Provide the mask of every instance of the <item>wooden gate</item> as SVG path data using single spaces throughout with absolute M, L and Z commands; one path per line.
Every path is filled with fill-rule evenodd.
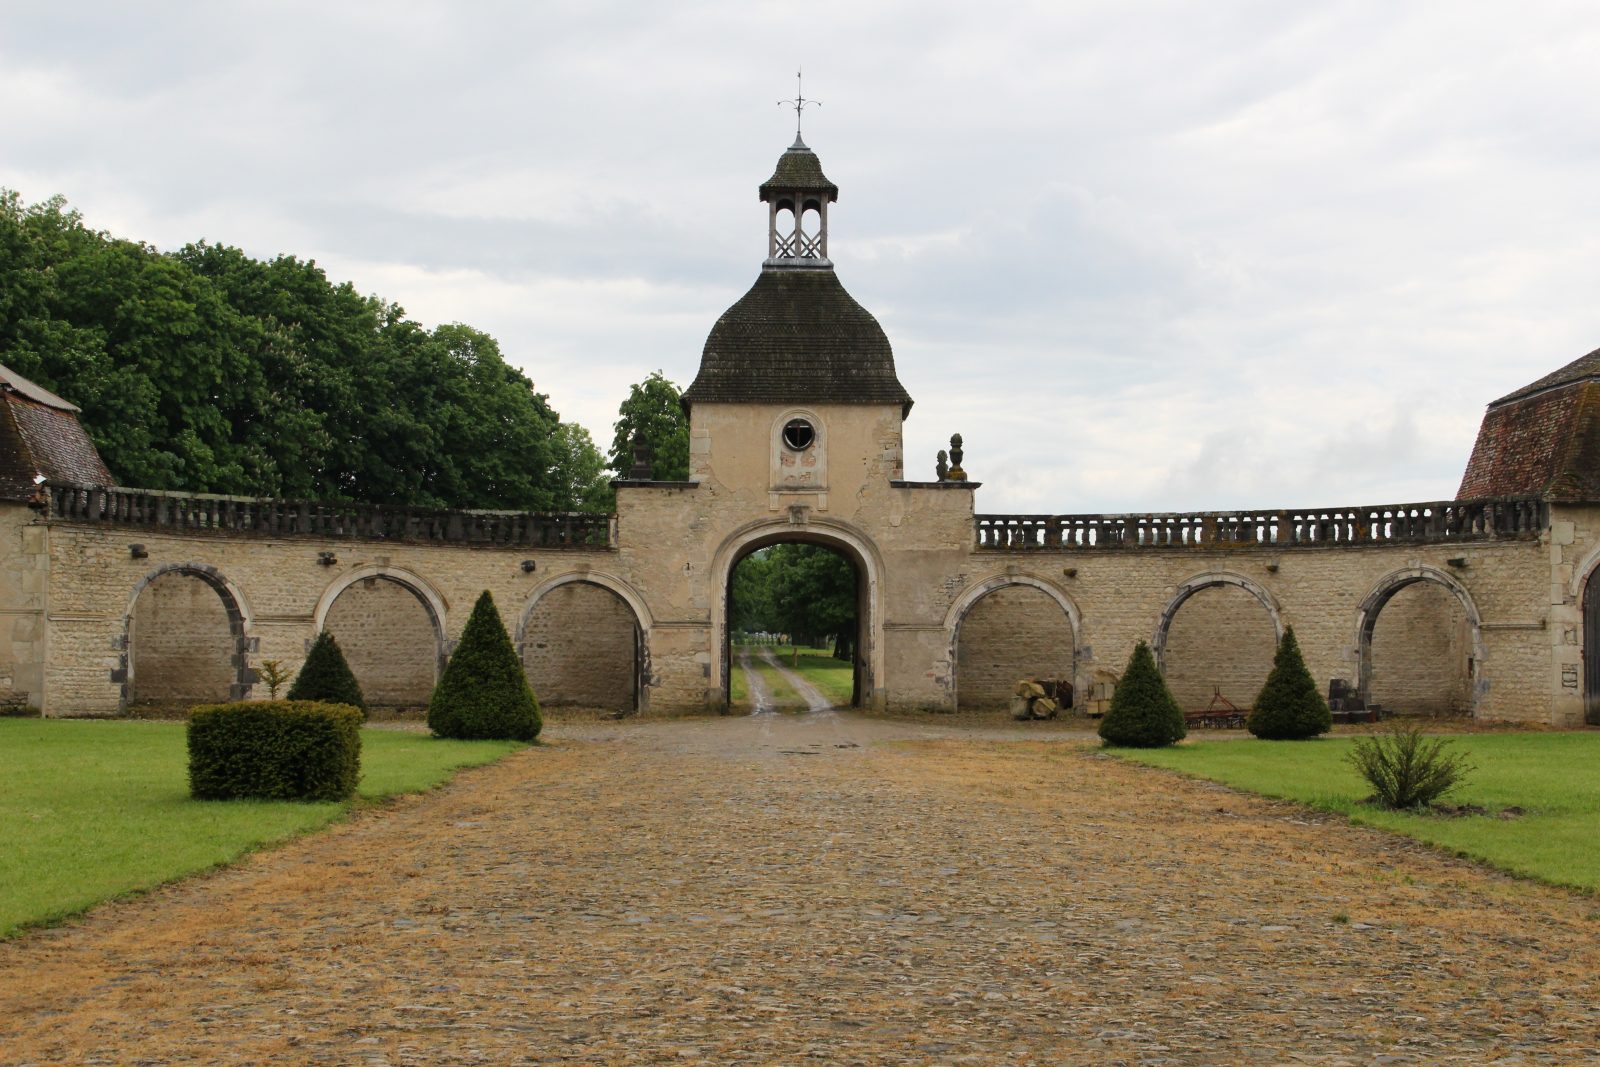
M 1583 607 L 1583 643 L 1585 722 L 1590 725 L 1600 725 L 1600 593 L 1597 593 L 1595 575 L 1591 576 L 1585 587 Z

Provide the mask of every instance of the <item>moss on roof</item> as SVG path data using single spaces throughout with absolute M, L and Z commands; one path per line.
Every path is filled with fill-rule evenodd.
M 720 317 L 707 338 L 698 375 L 682 397 L 686 407 L 699 402 L 748 403 L 894 403 L 907 413 L 913 401 L 896 376 L 890 342 L 878 322 L 847 293 L 831 269 L 766 268 L 749 291 Z
M 830 203 L 837 200 L 837 186 L 824 176 L 818 157 L 812 150 L 797 138 L 796 143 L 783 153 L 771 178 L 760 186 L 760 199 L 764 202 L 771 200 L 773 196 L 787 192 L 810 192 L 824 194 Z

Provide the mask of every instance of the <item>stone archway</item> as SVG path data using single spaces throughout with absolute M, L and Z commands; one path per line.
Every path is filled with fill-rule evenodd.
M 1027 676 L 1070 681 L 1077 692 L 1077 645 L 1081 628 L 1078 608 L 1066 594 L 1048 582 L 1028 575 L 999 575 L 975 584 L 957 600 L 946 617 L 955 708 L 998 707 L 1007 704 L 1017 681 Z
M 855 568 L 858 580 L 858 638 L 856 643 L 855 680 L 855 705 L 880 709 L 885 705 L 884 670 L 882 557 L 874 542 L 863 532 L 838 520 L 798 516 L 791 521 L 765 519 L 746 524 L 723 540 L 713 555 L 712 637 L 708 673 L 715 687 L 708 695 L 710 703 L 725 710 L 728 704 L 730 661 L 729 595 L 733 571 L 740 561 L 760 548 L 785 543 L 815 544 L 841 554 Z
M 112 680 L 121 682 L 120 705 L 125 710 L 131 702 L 174 705 L 241 700 L 249 696 L 255 675 L 248 662 L 251 647 L 249 611 L 239 590 L 212 565 L 181 563 L 160 566 L 135 584 L 124 615 L 119 663 Z
M 397 568 L 371 565 L 353 570 L 328 586 L 314 612 L 314 632 L 329 631 L 337 640 L 371 707 L 424 708 L 448 657 L 443 599 L 419 575 Z
M 1480 614 L 1468 591 L 1450 574 L 1430 566 L 1416 566 L 1393 572 L 1381 579 L 1359 606 L 1357 625 L 1357 675 L 1362 701 L 1384 703 L 1383 685 L 1392 685 L 1392 692 L 1410 697 L 1414 709 L 1426 714 L 1477 714 L 1482 690 L 1483 645 Z M 1418 597 L 1402 631 L 1388 649 L 1379 643 L 1378 623 L 1386 608 L 1406 589 L 1425 584 L 1438 594 L 1425 601 Z M 1413 668 L 1401 680 L 1380 679 L 1376 669 L 1379 652 L 1387 653 L 1384 658 L 1398 662 L 1410 660 Z M 1449 611 L 1440 609 L 1458 608 L 1459 624 Z
M 1228 571 L 1197 575 L 1182 583 L 1164 608 L 1152 642 L 1152 651 L 1178 702 L 1186 711 L 1205 709 L 1217 692 L 1240 707 L 1249 707 L 1265 682 L 1284 629 L 1280 609 L 1270 592 L 1249 578 Z
M 581 705 L 625 713 L 646 711 L 651 674 L 649 650 L 650 615 L 641 597 L 626 583 L 612 575 L 591 571 L 580 571 L 556 576 L 540 585 L 530 596 L 520 616 L 515 637 L 516 648 L 530 683 L 541 703 L 552 706 Z

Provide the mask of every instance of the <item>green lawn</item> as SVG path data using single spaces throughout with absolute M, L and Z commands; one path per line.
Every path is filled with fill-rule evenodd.
M 833 658 L 830 649 L 818 649 L 801 647 L 799 653 L 797 671 L 837 706 L 849 707 L 853 696 L 854 680 L 854 666 L 852 662 Z M 788 657 L 784 657 L 783 662 L 791 663 Z
M 1600 890 L 1600 733 L 1519 733 L 1458 735 L 1451 746 L 1467 753 L 1476 770 L 1443 803 L 1480 806 L 1490 813 L 1482 816 L 1446 816 L 1389 812 L 1360 803 L 1371 792 L 1364 780 L 1342 759 L 1353 739 L 1341 737 L 1302 742 L 1276 742 L 1252 740 L 1190 742 L 1166 750 L 1112 750 L 1125 758 L 1217 781 L 1252 792 L 1299 801 L 1316 808 L 1347 815 L 1356 823 L 1393 830 L 1523 876 L 1593 891 Z M 1512 806 L 1525 809 L 1521 816 L 1502 818 L 1499 813 Z
M 327 825 L 348 810 L 348 804 L 193 800 L 188 797 L 185 725 L 167 722 L 0 719 L 0 904 L 0 938 L 24 926 L 53 921 L 80 912 L 96 903 L 233 861 L 244 853 Z M 518 743 L 441 741 L 418 733 L 364 729 L 360 797 L 368 801 L 428 789 L 446 780 L 457 768 L 490 762 L 522 746 Z
M 780 664 L 805 678 L 836 706 L 849 707 L 853 694 L 854 667 L 850 662 L 833 659 L 830 649 L 785 646 L 770 646 Z M 748 646 L 751 669 L 757 672 L 765 682 L 777 709 L 804 709 L 806 704 L 779 671 L 761 659 L 761 646 Z M 739 668 L 737 658 L 740 649 L 737 645 L 733 651 L 735 662 L 730 674 L 730 706 L 749 708 L 750 701 L 744 672 Z

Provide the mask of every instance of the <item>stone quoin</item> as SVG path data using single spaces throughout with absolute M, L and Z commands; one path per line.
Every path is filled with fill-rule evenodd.
M 1600 593 L 1591 591 L 1600 551 L 1600 351 L 1490 405 L 1456 500 L 1395 505 L 1143 515 L 987 515 L 976 511 L 982 455 L 962 456 L 959 439 L 928 480 L 907 479 L 901 428 L 912 407 L 883 328 L 843 287 L 828 255 L 829 210 L 839 192 L 798 134 L 758 193 L 768 215 L 767 254 L 754 283 L 709 330 L 698 373 L 682 397 L 691 428 L 688 481 L 618 480 L 613 516 L 517 514 L 248 499 L 115 487 L 68 402 L 0 368 L 0 698 L 54 715 L 115 714 L 133 703 L 265 698 L 257 670 L 268 659 L 296 669 L 319 628 L 333 630 L 374 703 L 423 705 L 480 591 L 491 590 L 541 699 L 652 713 L 726 708 L 730 682 L 728 587 L 734 567 L 754 550 L 788 541 L 822 545 L 844 555 L 858 575 L 857 702 L 864 706 L 942 711 L 1003 705 L 1020 677 L 1072 681 L 1079 707 L 1103 706 L 1135 643 L 1148 640 L 1184 709 L 1200 710 L 1217 694 L 1245 706 L 1265 679 L 1278 635 L 1292 624 L 1318 684 L 1346 683 L 1352 700 L 1399 710 L 1568 725 L 1600 721 Z

